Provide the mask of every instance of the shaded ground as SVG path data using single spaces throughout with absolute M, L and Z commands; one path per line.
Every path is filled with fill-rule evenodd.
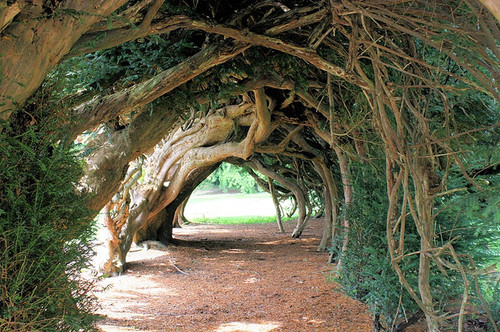
M 333 291 L 334 284 L 325 281 L 331 268 L 327 263 L 327 254 L 315 252 L 322 228 L 319 220 L 312 220 L 300 239 L 293 239 L 289 236 L 294 223 L 285 223 L 287 234 L 278 234 L 276 224 L 242 225 L 189 225 L 173 231 L 178 244 L 163 248 L 152 244 L 148 250 L 138 248 L 128 254 L 128 271 L 121 276 L 100 281 L 103 286 L 109 286 L 108 290 L 97 294 L 103 309 L 99 312 L 107 317 L 98 323 L 102 331 L 286 331 L 371 331 L 371 320 L 364 305 Z

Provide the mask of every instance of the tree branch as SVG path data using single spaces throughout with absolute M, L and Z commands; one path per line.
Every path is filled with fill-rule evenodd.
M 85 130 L 92 128 L 103 122 L 130 111 L 138 107 L 145 105 L 211 68 L 217 65 L 225 62 L 246 50 L 249 46 L 242 43 L 230 43 L 225 42 L 213 44 L 194 55 L 181 63 L 163 72 L 144 82 L 118 92 L 81 105 L 73 110 L 73 115 L 80 121 L 70 131 L 70 135 L 74 137 Z

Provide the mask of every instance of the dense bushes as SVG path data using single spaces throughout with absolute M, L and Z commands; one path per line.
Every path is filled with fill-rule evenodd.
M 255 181 L 244 169 L 228 163 L 222 163 L 200 186 L 200 188 L 204 188 L 217 187 L 225 191 L 233 189 L 246 193 L 254 193 L 258 192 L 260 188 L 257 185 Z
M 419 315 L 418 307 L 399 283 L 398 278 L 391 265 L 389 254 L 387 250 L 386 229 L 386 219 L 388 200 L 383 175 L 370 165 L 353 165 L 353 176 L 352 183 L 354 191 L 354 199 L 351 209 L 344 211 L 350 223 L 348 247 L 341 257 L 342 265 L 336 279 L 344 293 L 367 304 L 376 319 L 380 319 L 385 326 L 391 327 L 393 320 L 400 321 L 400 317 L 405 315 L 409 318 L 415 315 Z M 407 276 L 418 276 L 418 258 L 414 256 L 404 266 L 404 271 Z M 408 250 L 418 250 L 420 241 L 415 237 L 406 238 L 408 245 Z
M 81 279 L 80 271 L 88 265 L 87 261 L 90 250 L 87 244 L 92 234 L 90 213 L 83 207 L 81 195 L 77 193 L 75 186 L 81 175 L 81 166 L 65 145 L 52 143 L 56 140 L 46 128 L 38 128 L 34 118 L 32 122 L 24 122 L 22 128 L 6 125 L 0 133 L 0 331 L 15 330 L 27 331 L 42 330 L 46 331 L 57 330 L 91 330 L 93 318 L 91 313 L 95 306 L 95 302 L 88 292 L 94 283 Z
M 379 167 L 379 171 L 371 165 L 352 164 L 353 176 L 354 199 L 351 210 L 344 211 L 351 224 L 348 232 L 349 240 L 347 249 L 342 256 L 342 268 L 337 273 L 335 278 L 344 293 L 367 304 L 375 318 L 375 323 L 380 329 L 401 328 L 421 315 L 420 310 L 404 288 L 400 285 L 398 277 L 392 268 L 387 246 L 386 229 L 386 219 L 388 200 L 385 186 L 383 168 Z M 437 246 L 443 245 L 453 238 L 458 239 L 452 243 L 457 253 L 467 253 L 475 261 L 478 268 L 484 268 L 498 259 L 498 214 L 493 207 L 498 203 L 498 189 L 492 188 L 479 193 L 469 192 L 458 194 L 436 202 L 436 227 L 438 231 L 435 241 Z M 447 308 L 448 313 L 458 310 L 463 292 L 463 282 L 459 273 L 446 268 L 446 276 L 435 265 L 431 273 L 431 284 L 434 296 L 441 308 Z M 498 288 L 498 277 L 487 275 L 479 279 L 479 286 L 484 296 L 493 310 L 493 316 L 498 320 L 499 299 L 494 295 Z M 401 264 L 403 272 L 411 286 L 417 289 L 419 266 L 418 255 L 408 255 Z M 420 247 L 420 239 L 413 222 L 406 222 L 405 254 L 418 252 Z M 472 303 L 477 304 L 475 313 L 481 315 L 485 313 L 471 275 L 470 280 L 469 294 Z M 469 272 L 472 268 L 469 260 L 464 257 L 463 264 Z M 495 182 L 496 175 L 490 175 L 486 181 Z M 457 172 L 456 181 L 459 177 Z

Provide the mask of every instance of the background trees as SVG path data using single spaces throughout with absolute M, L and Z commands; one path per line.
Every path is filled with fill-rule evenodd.
M 425 314 L 429 330 L 437 330 L 458 312 L 460 327 L 475 279 L 486 265 L 472 263 L 473 254 L 459 229 L 474 227 L 474 241 L 485 238 L 484 234 L 495 234 L 498 161 L 498 123 L 499 35 L 498 22 L 479 1 L 371 1 L 195 2 L 128 1 L 9 3 L 0 8 L 2 78 L 0 85 L 2 118 L 11 121 L 3 126 L 3 134 L 18 137 L 9 131 L 13 125 L 27 132 L 37 124 L 53 123 L 46 141 L 59 149 L 78 136 L 78 157 L 85 161 L 85 174 L 77 188 L 93 195 L 84 205 L 96 212 L 106 206 L 107 224 L 112 235 L 107 273 L 121 271 L 131 241 L 150 238 L 168 241 L 176 211 L 193 190 L 220 162 L 229 161 L 265 175 L 269 181 L 257 180 L 263 188 L 273 184 L 279 197 L 294 197 L 299 217 L 293 235 L 298 237 L 311 214 L 323 212 L 325 222 L 322 250 L 334 239 L 334 257 L 346 273 L 354 271 L 348 248 L 356 249 L 356 239 L 365 229 L 363 212 L 377 218 L 377 233 L 385 229 L 384 241 L 379 236 L 372 246 L 387 245 L 390 257 L 378 257 L 387 260 L 413 302 Z M 375 183 L 386 183 L 385 220 L 381 221 L 379 209 L 365 211 L 363 188 L 374 183 L 354 179 L 361 174 L 372 174 Z M 459 308 L 445 304 L 434 280 L 453 285 L 460 279 L 462 295 Z M 42 102 L 32 98 L 36 89 L 44 89 L 60 82 Z M 466 217 L 454 207 L 459 200 L 467 200 Z M 16 163 L 5 153 L 1 162 Z M 49 103 L 53 112 L 43 112 Z M 399 318 L 401 305 L 393 316 Z M 482 299 L 476 290 L 473 297 Z

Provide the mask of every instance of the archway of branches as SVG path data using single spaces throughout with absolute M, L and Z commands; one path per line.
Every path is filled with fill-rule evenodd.
M 486 96 L 499 98 L 494 82 L 498 72 L 497 59 L 483 52 L 475 66 L 462 58 L 460 49 L 439 40 L 446 29 L 454 29 L 455 18 L 423 3 L 409 16 L 410 5 L 401 4 L 391 9 L 372 3 L 369 10 L 357 3 L 342 3 L 326 7 L 282 8 L 271 5 L 264 11 L 251 8 L 238 14 L 226 25 L 190 19 L 181 24 L 207 33 L 201 50 L 174 67 L 134 86 L 75 108 L 77 114 L 103 114 L 103 118 L 85 120 L 87 127 L 107 119 L 108 128 L 95 134 L 85 149 L 100 147 L 86 157 L 89 170 L 87 183 L 96 193 L 96 208 L 106 202 L 107 226 L 113 236 L 109 244 L 110 256 L 105 268 L 109 274 L 123 270 L 131 242 L 152 239 L 171 241 L 173 224 L 180 218 L 183 204 L 197 185 L 224 160 L 266 176 L 267 182 L 256 177 L 260 186 L 271 192 L 278 202 L 281 197 L 292 196 L 297 205 L 298 217 L 293 236 L 299 237 L 313 210 L 322 209 L 326 218 L 320 250 L 331 246 L 334 238 L 342 238 L 336 245 L 341 252 L 348 246 L 349 220 L 346 216 L 353 199 L 349 163 L 375 163 L 377 159 L 385 159 L 387 193 L 389 200 L 387 215 L 387 240 L 393 266 L 401 282 L 427 317 L 429 328 L 434 329 L 444 318 L 436 312 L 430 282 L 432 265 L 460 272 L 467 286 L 466 270 L 454 249 L 453 240 L 436 243 L 435 199 L 461 188 L 447 185 L 449 173 L 455 164 L 472 187 L 481 188 L 464 166 L 460 156 L 467 133 L 495 127 L 496 123 L 478 121 L 470 128 L 457 127 L 456 97 L 464 86 Z M 478 30 L 456 31 L 454 38 L 463 41 L 471 37 L 490 44 L 493 25 L 485 23 Z M 408 281 L 401 266 L 412 255 L 419 255 L 418 290 Z M 405 231 L 414 226 L 421 241 L 419 250 L 409 253 L 405 248 Z M 148 110 L 141 106 L 161 95 Z M 114 176 L 102 178 L 104 167 Z M 139 109 L 136 116 L 129 116 L 128 111 Z M 115 107 L 124 104 L 132 107 Z
M 298 218 L 292 236 L 299 238 L 313 211 L 320 211 L 325 219 L 320 251 L 335 246 L 340 258 L 349 244 L 350 210 L 357 197 L 352 182 L 358 164 L 381 170 L 388 200 L 385 218 L 387 249 L 400 282 L 426 317 L 429 329 L 436 332 L 451 316 L 437 307 L 430 280 L 435 273 L 458 273 L 464 290 L 458 315 L 462 320 L 472 280 L 481 272 L 465 252 L 456 253 L 457 238 L 438 239 L 438 202 L 456 193 L 485 193 L 491 184 L 479 178 L 496 165 L 494 159 L 475 167 L 467 161 L 467 151 L 479 151 L 476 141 L 493 141 L 498 133 L 499 29 L 497 19 L 478 1 L 447 1 L 439 4 L 426 1 L 329 1 L 227 2 L 217 7 L 210 0 L 186 7 L 182 1 L 167 4 L 157 0 L 132 2 L 104 20 L 98 15 L 86 17 L 87 28 L 78 38 L 51 40 L 54 44 L 68 42 L 67 52 L 46 63 L 45 73 L 64 60 L 57 72 L 86 61 L 90 67 L 103 60 L 125 69 L 112 70 L 77 91 L 62 96 L 68 136 L 82 142 L 81 156 L 88 166 L 80 187 L 94 194 L 87 205 L 95 211 L 104 210 L 107 227 L 112 236 L 105 271 L 110 274 L 122 271 L 132 242 L 152 239 L 167 242 L 172 239 L 172 228 L 182 216 L 183 205 L 194 189 L 223 161 L 245 168 L 263 189 L 271 193 L 279 212 L 279 201 L 291 197 L 296 204 Z M 15 105 L 23 104 L 36 87 L 16 85 L 5 79 L 4 96 L 9 95 L 0 108 L 3 119 L 9 117 Z M 401 267 L 416 256 L 419 264 L 411 278 Z M 416 230 L 410 236 L 419 238 L 419 249 L 407 249 L 409 229 Z M 24 59 L 20 55 L 12 61 L 12 67 Z M 2 30 L 9 28 L 10 20 L 0 25 Z M 343 264 L 333 256 L 332 261 Z M 17 93 L 22 88 L 29 92 Z

